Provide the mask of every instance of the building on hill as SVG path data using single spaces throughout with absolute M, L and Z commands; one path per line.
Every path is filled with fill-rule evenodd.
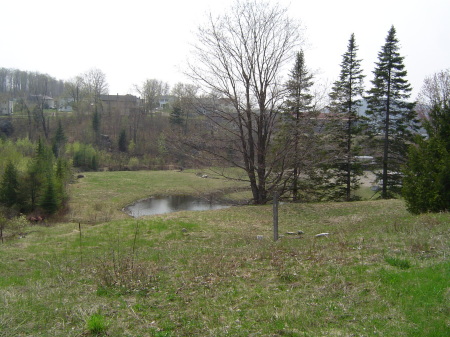
M 73 101 L 73 99 L 69 98 L 63 98 L 58 100 L 58 111 L 61 112 L 72 112 L 73 110 L 73 105 L 72 107 Z
M 13 112 L 14 105 L 14 101 L 13 100 L 5 99 L 4 100 L 0 100 L 0 115 L 11 115 Z
M 100 98 L 102 105 L 103 112 L 108 113 L 119 113 L 124 115 L 129 114 L 134 110 L 140 107 L 141 103 L 140 98 L 129 94 L 125 95 L 121 95 L 117 94 L 118 95 L 101 95 Z
M 159 107 L 158 105 L 157 110 L 160 110 L 169 109 L 174 102 L 176 98 L 175 96 L 169 95 L 163 95 L 165 96 L 160 96 L 158 99 Z
M 44 95 L 29 95 L 27 99 L 29 101 L 27 102 L 38 104 L 43 104 L 43 108 L 46 109 L 55 109 L 55 101 L 52 97 Z

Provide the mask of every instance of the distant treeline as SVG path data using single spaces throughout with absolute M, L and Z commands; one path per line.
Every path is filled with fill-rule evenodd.
M 64 81 L 56 79 L 47 74 L 43 74 L 38 72 L 34 72 L 24 71 L 16 69 L 0 68 L 0 94 L 7 94 L 13 98 L 39 94 L 53 97 L 57 97 L 62 95 L 64 91 Z

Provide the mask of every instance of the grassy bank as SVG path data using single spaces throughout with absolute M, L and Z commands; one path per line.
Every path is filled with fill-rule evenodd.
M 272 240 L 272 206 L 242 206 L 214 211 L 176 213 L 139 219 L 128 219 L 117 211 L 127 203 L 152 194 L 200 193 L 241 187 L 216 179 L 201 179 L 192 172 L 113 172 L 87 174 L 73 188 L 74 221 L 26 228 L 25 238 L 9 240 L 0 246 L 0 336 L 330 336 L 446 336 L 449 331 L 449 214 L 409 215 L 400 200 L 290 205 L 280 205 L 280 233 L 303 231 L 302 235 L 284 235 L 277 243 Z M 314 237 L 323 231 L 331 234 L 323 237 Z

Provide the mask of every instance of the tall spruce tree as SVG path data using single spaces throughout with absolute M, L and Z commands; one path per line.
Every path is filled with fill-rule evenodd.
M 15 165 L 10 161 L 6 166 L 0 185 L 0 203 L 4 204 L 7 207 L 11 207 L 19 203 L 19 176 L 18 171 Z
M 44 189 L 41 200 L 40 201 L 40 206 L 44 212 L 48 215 L 52 215 L 53 214 L 57 211 L 59 206 L 59 202 L 57 193 L 57 189 L 55 183 L 54 178 L 50 176 L 47 180 L 47 183 Z
M 300 147 L 305 144 L 305 136 L 313 129 L 311 116 L 314 112 L 314 108 L 312 103 L 313 99 L 311 92 L 311 88 L 314 84 L 313 80 L 313 76 L 307 68 L 305 64 L 304 52 L 301 49 L 296 55 L 295 63 L 288 80 L 286 84 L 287 95 L 287 99 L 284 103 L 286 112 L 284 121 L 290 141 L 292 142 L 293 148 L 292 164 L 293 168 L 292 179 L 292 192 L 293 200 L 296 201 L 299 199 L 299 181 L 302 170 L 302 166 L 303 156 Z
M 364 90 L 363 81 L 364 77 L 361 67 L 361 61 L 357 57 L 358 46 L 356 45 L 354 34 L 352 34 L 349 40 L 347 50 L 343 55 L 339 79 L 334 82 L 330 96 L 330 111 L 336 118 L 332 119 L 337 143 L 339 149 L 337 162 L 335 166 L 336 174 L 335 180 L 339 188 L 343 193 L 347 201 L 351 200 L 351 192 L 358 187 L 358 177 L 361 173 L 361 166 L 353 160 L 358 153 L 358 148 L 355 139 L 360 132 L 358 110 L 362 104 L 362 97 Z
M 128 150 L 127 137 L 125 129 L 122 129 L 119 135 L 118 144 L 118 148 L 120 152 L 127 152 Z
M 58 127 L 56 131 L 55 135 L 52 141 L 52 148 L 55 158 L 59 158 L 64 148 L 65 144 L 67 141 L 61 121 L 59 119 L 58 123 Z
M 401 183 L 401 177 L 400 170 L 406 159 L 407 153 L 407 144 L 412 138 L 417 126 L 416 114 L 414 110 L 415 103 L 410 103 L 406 101 L 410 96 L 411 88 L 406 78 L 407 72 L 403 63 L 404 57 L 400 56 L 398 42 L 395 29 L 393 25 L 388 33 L 385 43 L 378 55 L 378 61 L 373 72 L 375 78 L 371 81 L 374 86 L 367 92 L 368 108 L 367 112 L 374 141 L 381 143 L 380 150 L 376 157 L 381 165 L 383 171 L 378 175 L 382 180 L 382 198 L 389 198 L 400 191 Z
M 92 127 L 94 135 L 94 139 L 97 144 L 100 142 L 100 134 L 101 118 L 100 114 L 97 109 L 97 105 L 95 108 L 95 110 L 92 116 Z

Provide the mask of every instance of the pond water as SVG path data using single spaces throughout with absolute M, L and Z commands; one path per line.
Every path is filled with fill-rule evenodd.
M 123 211 L 136 218 L 148 215 L 155 215 L 187 210 L 190 211 L 199 211 L 220 209 L 230 207 L 211 198 L 201 198 L 190 196 L 168 196 L 164 197 L 154 197 L 139 201 L 126 207 Z

